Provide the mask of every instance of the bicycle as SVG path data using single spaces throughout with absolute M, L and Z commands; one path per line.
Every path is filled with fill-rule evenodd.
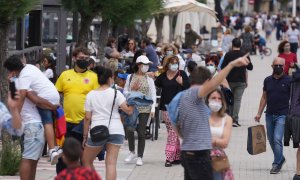
M 272 53 L 272 49 L 268 47 L 260 47 L 258 48 L 261 56 L 265 55 L 266 56 L 270 56 Z

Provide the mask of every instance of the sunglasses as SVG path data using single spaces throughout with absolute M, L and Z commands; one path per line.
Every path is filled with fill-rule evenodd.
M 274 64 L 273 67 L 283 67 L 283 65 L 279 64 Z

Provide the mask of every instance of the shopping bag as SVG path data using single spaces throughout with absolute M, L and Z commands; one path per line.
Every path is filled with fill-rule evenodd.
M 248 133 L 247 146 L 247 150 L 249 154 L 254 155 L 262 153 L 266 151 L 266 135 L 264 125 L 255 125 L 257 126 L 252 126 L 248 128 Z

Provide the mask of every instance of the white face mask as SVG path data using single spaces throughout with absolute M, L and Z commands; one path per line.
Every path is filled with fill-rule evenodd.
M 183 54 L 184 59 L 187 59 L 188 58 L 187 54 Z
M 218 112 L 222 107 L 222 103 L 220 102 L 213 101 L 209 101 L 209 105 L 208 105 L 212 112 Z
M 212 75 L 215 73 L 216 69 L 214 66 L 205 66 L 208 68 Z
M 148 72 L 149 68 L 149 65 L 142 65 L 141 71 L 144 73 Z
M 169 69 L 172 71 L 177 71 L 178 69 L 178 64 L 169 64 Z

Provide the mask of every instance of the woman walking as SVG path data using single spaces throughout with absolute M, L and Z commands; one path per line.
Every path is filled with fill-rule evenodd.
M 225 148 L 227 148 L 230 138 L 232 130 L 232 123 L 233 121 L 231 117 L 225 113 L 226 111 L 226 101 L 222 92 L 220 89 L 216 89 L 207 95 L 206 103 L 209 107 L 211 111 L 211 114 L 209 120 L 210 128 L 212 136 L 212 141 L 213 149 L 211 152 L 212 156 L 216 155 L 220 155 L 222 156 L 226 155 L 224 151 Z M 229 180 L 233 180 L 234 179 L 231 168 L 222 172 L 214 172 L 214 180 L 222 180 L 224 179 Z
M 159 109 L 162 111 L 162 118 L 166 125 L 168 133 L 167 142 L 165 150 L 166 158 L 165 167 L 171 167 L 173 164 L 180 163 L 180 144 L 179 139 L 176 133 L 173 129 L 171 122 L 167 113 L 165 105 L 169 104 L 175 95 L 179 92 L 188 88 L 189 86 L 189 81 L 188 77 L 185 72 L 179 69 L 179 60 L 176 55 L 167 56 L 164 60 L 163 67 L 163 73 L 158 76 L 155 82 L 156 86 L 162 89 Z
M 82 160 L 84 166 L 87 167 L 94 168 L 93 162 L 96 157 L 101 151 L 104 145 L 106 145 L 106 152 L 107 152 L 105 161 L 106 171 L 106 180 L 116 180 L 116 164 L 119 150 L 124 141 L 124 132 L 123 125 L 121 121 L 119 112 L 119 108 L 128 114 L 132 114 L 133 110 L 133 106 L 128 106 L 125 98 L 123 94 L 116 90 L 110 87 L 114 83 L 113 79 L 113 75 L 112 70 L 101 67 L 96 67 L 95 72 L 97 73 L 98 81 L 100 85 L 98 89 L 90 91 L 87 95 L 85 105 L 85 109 L 86 113 L 84 121 L 84 126 L 83 141 L 82 145 L 84 149 Z M 102 125 L 107 127 L 109 131 L 109 137 L 107 141 L 102 141 L 96 142 L 91 140 L 90 129 Z
M 144 55 L 142 55 L 137 58 L 136 63 L 134 69 L 134 74 L 128 75 L 124 89 L 124 95 L 128 95 L 131 91 L 140 92 L 143 94 L 152 98 L 153 102 L 152 106 L 138 106 L 137 108 L 139 112 L 138 119 L 139 124 L 137 128 L 138 136 L 138 149 L 136 165 L 140 166 L 144 165 L 142 159 L 144 154 L 145 144 L 145 135 L 147 123 L 150 115 L 154 118 L 156 99 L 156 90 L 153 79 L 148 76 L 147 73 L 149 69 L 149 64 L 152 62 Z M 127 132 L 129 147 L 130 152 L 128 156 L 124 161 L 129 162 L 136 158 L 135 149 L 135 144 L 134 131 L 130 130 L 127 127 Z

